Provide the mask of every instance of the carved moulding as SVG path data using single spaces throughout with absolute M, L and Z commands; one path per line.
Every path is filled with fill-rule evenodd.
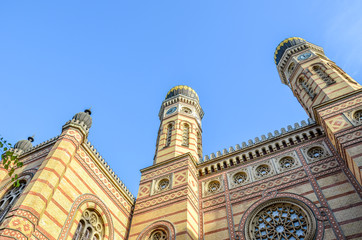
M 242 240 L 263 239 L 282 239 L 282 238 L 299 240 L 300 239 L 309 240 L 313 239 L 318 240 L 322 240 L 324 231 L 323 221 L 327 221 L 326 212 L 321 207 L 320 209 L 309 200 L 296 194 L 290 193 L 278 193 L 275 191 L 265 195 L 258 201 L 251 206 L 249 208 L 244 214 L 239 224 L 236 239 Z
M 290 152 L 280 155 L 273 159 L 274 164 L 278 173 L 285 172 L 296 168 L 301 166 L 301 163 L 296 152 L 295 151 L 291 151 L 293 152 Z
M 353 109 L 348 111 L 349 112 L 344 112 L 343 115 L 355 126 L 361 125 L 362 123 L 362 106 L 360 106 L 358 107 Z
M 227 174 L 229 189 L 232 189 L 241 186 L 245 185 L 251 182 L 251 176 L 250 172 L 248 168 L 242 168 L 235 171 L 228 173 Z
M 300 149 L 304 157 L 307 161 L 309 163 L 324 159 L 329 157 L 333 155 L 324 141 L 320 141 L 322 142 L 317 142 L 307 146 L 306 146 Z
M 222 175 L 218 175 L 220 176 L 217 176 L 207 180 L 207 181 L 202 182 L 202 191 L 203 197 L 205 197 L 219 193 L 224 191 L 224 183 Z
M 167 190 L 171 190 L 173 186 L 173 173 L 169 173 L 171 174 L 165 175 L 163 176 L 153 180 L 152 183 L 151 191 L 151 195 L 152 195 L 167 191 Z
M 271 160 L 267 160 L 259 163 L 252 166 L 251 167 L 252 179 L 256 181 L 257 180 L 258 180 L 270 177 L 276 174 L 276 171 L 273 163 Z

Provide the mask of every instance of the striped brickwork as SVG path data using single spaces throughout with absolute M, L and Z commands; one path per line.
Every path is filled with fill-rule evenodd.
M 156 151 L 155 163 L 159 163 L 165 161 L 169 159 L 189 152 L 195 159 L 199 159 L 198 151 L 198 147 L 203 148 L 198 145 L 198 134 L 199 132 L 201 137 L 201 131 L 200 127 L 195 118 L 189 115 L 181 113 L 176 113 L 176 114 L 166 117 L 162 120 L 159 132 L 157 152 Z M 189 138 L 189 142 L 188 146 L 183 146 L 183 130 L 184 124 L 188 124 L 190 127 Z M 172 135 L 171 138 L 171 142 L 169 146 L 167 146 L 167 133 L 169 124 L 173 125 Z M 200 140 L 199 145 L 201 145 Z
M 185 154 L 167 161 L 163 162 L 142 170 L 142 174 L 138 196 L 133 216 L 129 239 L 148 239 L 150 232 L 148 228 L 150 224 L 161 221 L 167 222 L 175 228 L 176 239 L 198 239 L 199 231 L 199 214 L 198 191 L 196 170 L 194 162 L 190 154 Z M 161 191 L 157 191 L 157 181 L 165 177 L 170 177 L 171 181 L 170 188 Z
M 23 167 L 17 170 L 21 175 L 31 174 L 27 186 L 1 225 L 0 233 L 1 239 L 72 239 L 73 235 L 84 210 L 91 209 L 100 215 L 104 224 L 104 239 L 126 239 L 128 233 L 132 212 L 133 200 L 128 197 L 115 179 L 104 168 L 88 145 L 84 143 L 84 130 L 70 127 L 64 129 L 61 136 L 49 146 L 37 149 L 21 158 L 24 163 Z M 10 185 L 9 180 L 5 178 L 1 183 L 0 194 L 4 194 Z
M 362 109 L 362 91 L 356 91 L 355 93 L 338 100 L 339 101 L 333 101 L 328 104 L 318 107 L 315 111 L 319 121 L 327 131 L 327 134 L 333 144 L 346 163 L 350 170 L 356 178 L 359 183 L 362 184 L 362 125 L 355 123 L 352 115 L 354 110 L 358 109 Z
M 249 216 L 247 211 L 255 205 L 274 194 L 276 196 L 289 193 L 291 197 L 296 196 L 314 207 L 317 218 L 320 213 L 326 214 L 322 221 L 318 221 L 319 229 L 323 229 L 324 238 L 318 235 L 317 239 L 361 239 L 362 231 L 360 227 L 362 223 L 362 189 L 326 137 L 319 138 L 290 147 L 280 152 L 232 166 L 223 169 L 201 177 L 199 183 L 200 192 L 206 190 L 201 188 L 208 182 L 218 177 L 226 181 L 221 192 L 206 196 L 200 193 L 200 239 L 235 239 L 235 234 L 240 234 L 240 239 L 244 239 L 243 235 L 245 219 Z M 295 151 L 301 165 L 291 170 L 279 173 L 267 178 L 252 181 L 239 187 L 230 187 L 228 175 L 256 164 L 266 162 L 271 159 L 284 155 L 291 151 Z M 327 144 L 330 155 L 320 160 L 312 162 L 306 157 L 305 150 L 322 141 Z

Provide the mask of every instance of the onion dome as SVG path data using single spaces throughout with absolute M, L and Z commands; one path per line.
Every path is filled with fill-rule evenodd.
M 91 112 L 90 109 L 86 109 L 84 112 L 80 112 L 75 115 L 74 115 L 73 119 L 80 122 L 85 122 L 83 123 L 87 126 L 88 130 L 91 126 L 92 124 Z
M 191 87 L 184 85 L 180 85 L 172 88 L 167 94 L 165 99 L 168 99 L 175 96 L 179 95 L 183 95 L 194 99 L 198 101 L 199 101 L 199 98 L 197 94 Z
M 33 147 L 32 142 L 34 141 L 33 137 L 28 137 L 28 140 L 21 140 L 17 142 L 14 146 L 14 149 L 16 149 L 24 151 L 24 152 L 32 148 Z
M 278 65 L 278 64 L 284 53 L 288 48 L 292 47 L 301 43 L 306 43 L 307 41 L 301 38 L 297 37 L 290 37 L 292 38 L 288 38 L 281 42 L 277 47 L 275 51 L 274 58 L 276 64 Z

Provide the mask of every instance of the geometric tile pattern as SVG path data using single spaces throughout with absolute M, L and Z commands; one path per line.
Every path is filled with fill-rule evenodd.
M 345 119 L 342 115 L 338 115 L 338 116 L 333 117 L 326 120 L 326 123 L 330 130 L 334 133 L 347 128 L 351 127 L 352 125 L 347 121 Z

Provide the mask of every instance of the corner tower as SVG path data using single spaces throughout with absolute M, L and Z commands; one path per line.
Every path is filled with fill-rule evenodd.
M 310 43 L 301 38 L 292 37 L 285 40 L 280 43 L 277 48 L 274 55 L 275 62 L 282 82 L 288 86 L 311 118 L 315 119 L 317 123 L 321 125 L 330 141 L 338 151 L 344 161 L 361 185 L 362 183 L 362 87 L 324 54 L 323 48 Z
M 361 88 L 361 86 L 325 55 L 322 47 L 312 44 L 301 38 L 295 37 L 283 40 L 277 47 L 275 51 L 274 58 L 281 81 L 291 89 L 309 116 L 315 119 L 314 108 L 316 106 L 334 99 L 340 98 Z
M 167 94 L 165 99 L 162 103 L 159 115 L 160 121 L 161 121 L 158 133 L 154 160 L 154 164 L 173 158 L 188 152 L 197 160 L 202 157 L 202 134 L 201 121 L 204 115 L 204 113 L 199 103 L 199 99 L 197 94 L 191 87 L 180 85 L 172 88 Z

